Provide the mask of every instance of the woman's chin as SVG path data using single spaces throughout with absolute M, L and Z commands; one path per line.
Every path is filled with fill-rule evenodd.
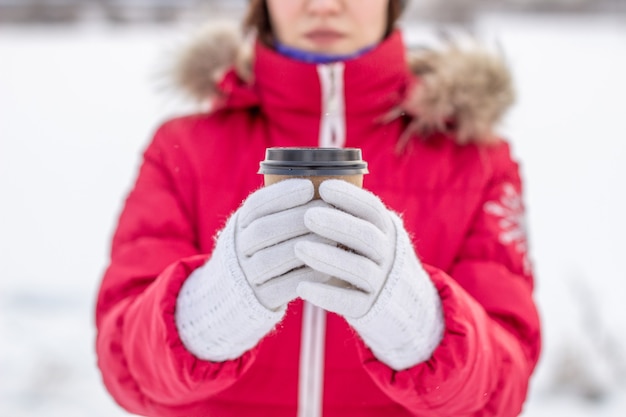
M 329 55 L 349 55 L 359 50 L 350 47 L 340 40 L 317 40 L 313 41 L 303 42 L 301 47 L 297 47 L 297 48 L 307 52 Z

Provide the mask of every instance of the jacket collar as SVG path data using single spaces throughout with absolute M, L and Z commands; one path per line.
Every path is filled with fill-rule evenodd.
M 258 42 L 254 49 L 253 80 L 250 91 L 230 89 L 229 103 L 241 103 L 243 95 L 253 93 L 257 100 L 248 100 L 250 104 L 256 101 L 271 123 L 272 136 L 280 143 L 283 138 L 291 143 L 301 141 L 308 146 L 328 146 L 328 143 L 319 142 L 324 130 L 325 118 L 344 118 L 335 122 L 363 126 L 380 124 L 379 119 L 392 108 L 400 104 L 412 78 L 405 57 L 405 49 L 401 34 L 395 32 L 374 48 L 361 56 L 338 64 L 314 64 L 297 61 L 282 55 Z M 355 138 L 345 137 L 346 141 L 335 146 L 343 146 L 346 142 L 353 143 Z M 341 77 L 329 85 L 328 77 Z M 350 135 L 352 130 L 344 131 L 340 134 Z M 333 92 L 339 96 L 332 98 Z M 337 88 L 342 91 L 329 91 Z M 334 108 L 339 103 L 340 109 Z M 338 113 L 332 116 L 329 112 Z

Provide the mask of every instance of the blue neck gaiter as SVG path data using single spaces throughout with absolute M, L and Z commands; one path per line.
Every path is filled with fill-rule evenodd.
M 353 59 L 362 55 L 373 49 L 376 45 L 369 46 L 351 54 L 343 55 L 328 54 L 305 51 L 282 44 L 276 40 L 274 47 L 275 46 L 276 51 L 285 56 L 300 61 L 315 64 L 325 64 Z

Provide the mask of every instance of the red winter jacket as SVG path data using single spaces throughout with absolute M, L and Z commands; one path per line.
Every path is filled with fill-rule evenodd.
M 436 133 L 427 138 L 416 137 L 404 153 L 394 154 L 394 147 L 408 122 L 406 117 L 384 125 L 378 119 L 403 98 L 412 82 L 401 37 L 397 32 L 374 50 L 359 58 L 329 67 L 334 75 L 321 82 L 317 66 L 290 60 L 258 44 L 254 52 L 254 85 L 247 84 L 230 71 L 221 84 L 222 100 L 214 112 L 175 119 L 163 124 L 148 147 L 137 180 L 128 197 L 113 240 L 110 264 L 102 281 L 97 304 L 97 352 L 104 383 L 117 402 L 132 413 L 150 416 L 280 416 L 296 416 L 303 302 L 294 300 L 278 328 L 238 359 L 220 363 L 199 360 L 186 350 L 178 335 L 174 317 L 178 292 L 190 273 L 210 258 L 215 236 L 246 196 L 263 184 L 257 169 L 267 147 L 333 145 L 361 148 L 370 170 L 364 185 L 402 216 L 416 250 L 441 297 L 445 321 L 445 336 L 428 361 L 398 372 L 379 361 L 340 316 L 327 314 L 324 372 L 323 416 L 515 416 L 520 413 L 540 350 L 539 320 L 532 297 L 533 280 L 527 259 L 518 165 L 511 158 L 508 145 L 457 145 L 453 133 Z

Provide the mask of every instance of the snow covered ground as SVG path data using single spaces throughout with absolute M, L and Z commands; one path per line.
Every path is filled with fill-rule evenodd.
M 142 150 L 160 120 L 188 109 L 175 95 L 163 89 L 162 69 L 188 29 L 171 27 L 109 28 L 98 24 L 59 29 L 0 27 L 0 272 L 0 417 L 44 416 L 124 416 L 103 388 L 95 365 L 93 311 L 98 282 L 105 265 L 110 235 L 125 194 L 135 174 Z M 497 39 L 504 48 L 516 76 L 520 98 L 503 127 L 511 139 L 525 175 L 531 244 L 537 271 L 537 298 L 544 322 L 545 346 L 524 417 L 626 416 L 626 274 L 624 267 L 626 224 L 626 129 L 623 99 L 626 89 L 626 18 L 591 19 L 489 16 L 479 20 L 479 33 L 489 40 Z M 411 30 L 415 40 L 427 33 L 423 30 Z

